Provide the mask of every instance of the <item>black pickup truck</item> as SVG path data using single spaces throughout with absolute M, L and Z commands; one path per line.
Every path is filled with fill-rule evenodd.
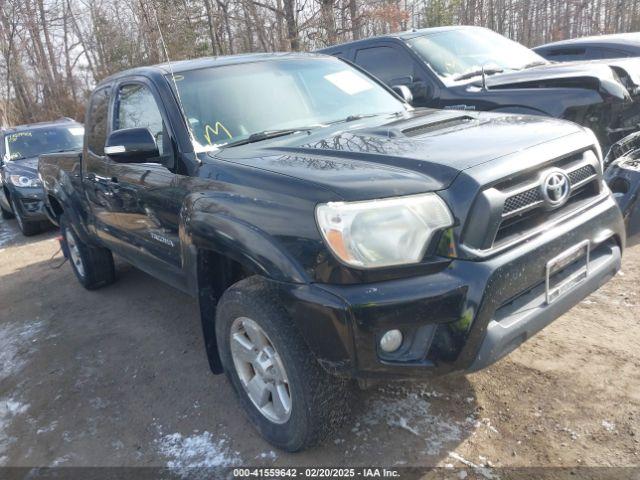
M 87 111 L 83 152 L 41 156 L 39 166 L 51 219 L 60 224 L 66 252 L 78 280 L 89 290 L 115 281 L 113 254 L 198 298 L 206 350 L 212 372 L 226 372 L 247 414 L 265 438 L 277 446 L 295 452 L 320 440 L 344 422 L 352 383 L 429 377 L 455 371 L 476 371 L 501 358 L 609 280 L 619 269 L 626 236 L 621 213 L 603 179 L 601 151 L 593 134 L 577 124 L 535 116 L 415 109 L 373 77 L 330 56 L 306 54 L 255 55 L 194 60 L 127 71 L 103 80 L 92 94 Z
M 596 133 L 605 153 L 613 143 L 638 130 L 640 123 L 640 61 L 633 59 L 604 60 L 596 62 L 551 63 L 533 51 L 486 28 L 471 26 L 447 26 L 389 34 L 328 47 L 319 52 L 333 55 L 354 63 L 381 79 L 390 86 L 408 88 L 413 96 L 412 104 L 417 107 L 491 111 L 548 116 L 570 120 L 590 128 Z

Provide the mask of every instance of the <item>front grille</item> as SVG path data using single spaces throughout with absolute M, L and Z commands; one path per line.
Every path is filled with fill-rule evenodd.
M 524 237 L 538 229 L 543 229 L 546 223 L 557 219 L 587 204 L 600 194 L 601 176 L 598 158 L 590 149 L 543 165 L 534 171 L 500 181 L 496 184 L 483 190 L 474 205 L 463 235 L 463 243 L 471 247 L 482 250 L 502 247 Z M 543 194 L 543 182 L 553 171 L 562 172 L 568 177 L 570 188 L 568 200 L 562 206 L 555 206 Z
M 568 174 L 571 184 L 573 185 L 585 180 L 588 178 L 593 176 L 597 173 L 595 169 L 592 165 L 586 165 L 573 171 Z
M 499 227 L 494 240 L 494 246 L 498 246 L 515 240 L 524 234 L 538 228 L 543 227 L 545 223 L 558 218 L 570 211 L 574 210 L 587 203 L 600 192 L 593 183 L 582 187 L 573 192 L 568 202 L 560 208 L 550 211 L 539 208 L 531 210 L 524 214 L 514 216 L 502 221 Z
M 503 210 L 503 215 L 524 208 L 542 201 L 543 199 L 539 187 L 536 186 L 508 198 L 505 202 Z

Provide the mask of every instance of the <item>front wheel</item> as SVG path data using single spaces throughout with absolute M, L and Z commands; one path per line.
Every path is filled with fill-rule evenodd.
M 3 220 L 4 219 L 13 219 L 14 217 L 13 213 L 10 211 L 5 210 L 1 205 L 0 207 L 0 214 Z
M 37 234 L 42 231 L 42 226 L 41 222 L 28 221 L 23 218 L 20 212 L 14 199 L 12 197 L 10 201 L 13 210 L 13 214 L 23 235 L 28 236 L 32 236 Z M 5 218 L 4 215 L 3 213 L 3 218 Z
M 265 439 L 277 447 L 293 452 L 301 450 L 318 443 L 339 428 L 348 413 L 347 404 L 349 386 L 346 381 L 333 377 L 323 370 L 288 317 L 286 311 L 278 302 L 276 294 L 261 277 L 251 277 L 235 284 L 224 293 L 218 305 L 216 317 L 216 337 L 224 369 L 238 396 L 241 404 L 250 419 Z
M 81 240 L 67 220 L 64 214 L 60 219 L 60 228 L 63 240 L 65 245 L 66 253 L 75 274 L 80 283 L 87 289 L 92 290 L 115 282 L 115 268 L 111 251 L 105 248 L 88 245 Z

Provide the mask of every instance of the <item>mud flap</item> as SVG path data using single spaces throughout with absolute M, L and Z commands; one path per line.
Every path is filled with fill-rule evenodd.
M 640 243 L 640 150 L 635 150 L 628 153 L 624 156 L 613 161 L 607 168 L 605 172 L 605 180 L 611 189 L 623 215 L 626 227 L 627 235 L 627 246 L 631 246 Z
M 65 259 L 69 259 L 69 253 L 67 245 L 65 240 L 63 236 L 61 235 L 57 237 L 57 240 L 59 244 L 59 245 Z

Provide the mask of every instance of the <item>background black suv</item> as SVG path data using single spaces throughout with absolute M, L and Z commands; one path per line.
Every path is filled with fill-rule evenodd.
M 7 219 L 15 217 L 21 230 L 24 235 L 34 235 L 50 224 L 44 211 L 44 192 L 37 173 L 38 156 L 47 153 L 70 151 L 81 148 L 84 130 L 82 125 L 69 118 L 63 118 L 57 121 L 18 126 L 2 130 L 0 134 L 0 210 L 3 218 Z

